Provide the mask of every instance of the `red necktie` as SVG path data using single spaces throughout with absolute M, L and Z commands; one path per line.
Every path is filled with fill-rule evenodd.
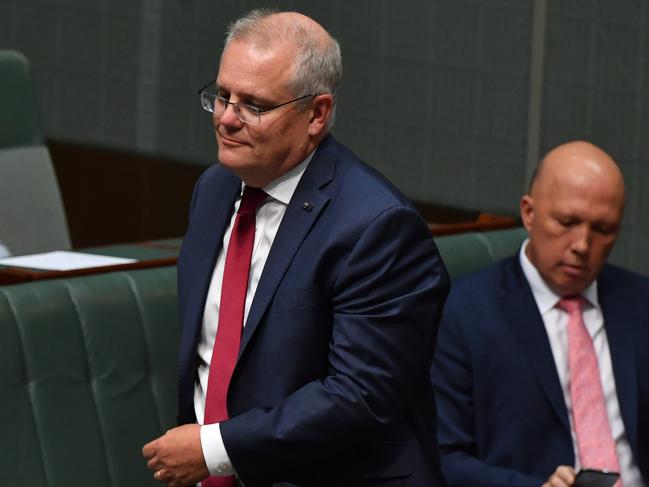
M 220 302 L 218 325 L 210 367 L 206 400 L 204 424 L 212 424 L 228 419 L 227 402 L 227 391 L 239 351 L 242 331 L 249 274 L 255 231 L 255 216 L 257 208 L 262 204 L 267 195 L 263 190 L 246 186 L 244 190 L 227 249 Z M 221 477 L 213 476 L 201 482 L 201 487 L 235 487 L 234 476 Z
M 604 397 L 597 357 L 590 334 L 584 324 L 581 309 L 585 301 L 581 296 L 573 298 L 562 298 L 557 306 L 568 313 L 568 358 L 573 422 L 576 436 L 580 462 L 583 468 L 591 468 L 620 471 L 615 444 L 612 435 Z M 621 487 L 621 481 L 617 481 L 616 487 Z

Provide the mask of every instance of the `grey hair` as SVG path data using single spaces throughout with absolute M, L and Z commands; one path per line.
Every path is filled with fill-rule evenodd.
M 294 64 L 293 77 L 288 86 L 289 90 L 297 97 L 313 94 L 330 93 L 334 100 L 333 108 L 328 124 L 328 130 L 334 125 L 338 89 L 342 78 L 342 63 L 341 50 L 337 41 L 330 34 L 328 42 L 323 44 L 311 31 L 298 22 L 267 22 L 267 18 L 280 12 L 270 9 L 255 9 L 230 24 L 226 32 L 225 47 L 234 40 L 250 40 L 261 46 L 269 46 L 281 42 L 292 42 L 298 51 Z

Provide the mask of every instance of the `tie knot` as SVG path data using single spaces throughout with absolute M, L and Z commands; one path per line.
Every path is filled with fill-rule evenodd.
M 255 213 L 258 208 L 263 202 L 266 199 L 267 195 L 262 189 L 246 186 L 243 193 L 240 205 L 238 211 L 239 214 Z
M 563 298 L 557 303 L 557 307 L 565 311 L 570 314 L 577 312 L 581 312 L 581 310 L 585 302 L 584 298 L 580 296 L 570 297 Z

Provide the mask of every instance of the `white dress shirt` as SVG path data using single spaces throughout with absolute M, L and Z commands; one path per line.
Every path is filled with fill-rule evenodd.
M 262 188 L 269 196 L 256 213 L 255 234 L 244 312 L 244 327 L 251 304 L 266 261 L 288 204 L 302 176 L 313 156 L 313 151 L 303 162 L 266 186 Z M 197 422 L 203 424 L 210 363 L 217 330 L 222 282 L 227 248 L 243 191 L 243 183 L 242 190 L 235 204 L 232 216 L 223 238 L 222 248 L 216 263 L 207 295 L 199 343 L 197 348 L 198 360 L 197 376 L 198 380 L 195 385 L 194 405 Z M 220 432 L 219 423 L 202 426 L 200 432 L 202 449 L 208 469 L 212 475 L 231 475 L 235 473 L 224 445 Z
M 598 362 L 608 418 L 617 453 L 621 471 L 621 479 L 624 487 L 644 487 L 640 473 L 634 461 L 627 439 L 620 411 L 612 365 L 602 311 L 597 298 L 597 282 L 593 281 L 583 292 L 582 296 L 587 300 L 582 312 L 585 325 L 592 339 Z M 570 422 L 573 447 L 575 454 L 575 470 L 581 468 L 572 416 L 572 403 L 570 393 L 570 382 L 568 362 L 568 338 L 567 333 L 568 313 L 556 307 L 561 297 L 555 294 L 547 285 L 525 253 L 528 239 L 522 245 L 519 255 L 521 267 L 530 286 L 546 330 L 560 382 Z

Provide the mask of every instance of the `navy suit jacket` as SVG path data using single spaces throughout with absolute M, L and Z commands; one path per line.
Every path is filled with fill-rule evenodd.
M 517 255 L 455 282 L 444 311 L 432 373 L 439 413 L 439 438 L 444 473 L 451 486 L 540 486 L 559 465 L 574 465 L 574 456 L 567 410 L 544 325 Z M 598 297 L 603 313 L 620 407 L 628 441 L 646 483 L 649 477 L 649 280 L 639 275 L 607 264 L 598 278 Z
M 448 277 L 426 225 L 407 200 L 381 176 L 329 136 L 318 147 L 289 204 L 267 260 L 244 328 L 239 356 L 227 394 L 230 419 L 221 423 L 221 432 L 230 460 L 247 487 L 264 486 L 281 481 L 303 486 L 443 486 L 437 445 L 433 394 L 429 374 L 438 321 L 448 290 Z M 196 350 L 208 286 L 242 181 L 218 164 L 201 175 L 194 192 L 189 226 L 178 262 L 180 311 L 183 328 L 179 356 L 179 422 L 194 422 L 193 395 L 196 372 Z

